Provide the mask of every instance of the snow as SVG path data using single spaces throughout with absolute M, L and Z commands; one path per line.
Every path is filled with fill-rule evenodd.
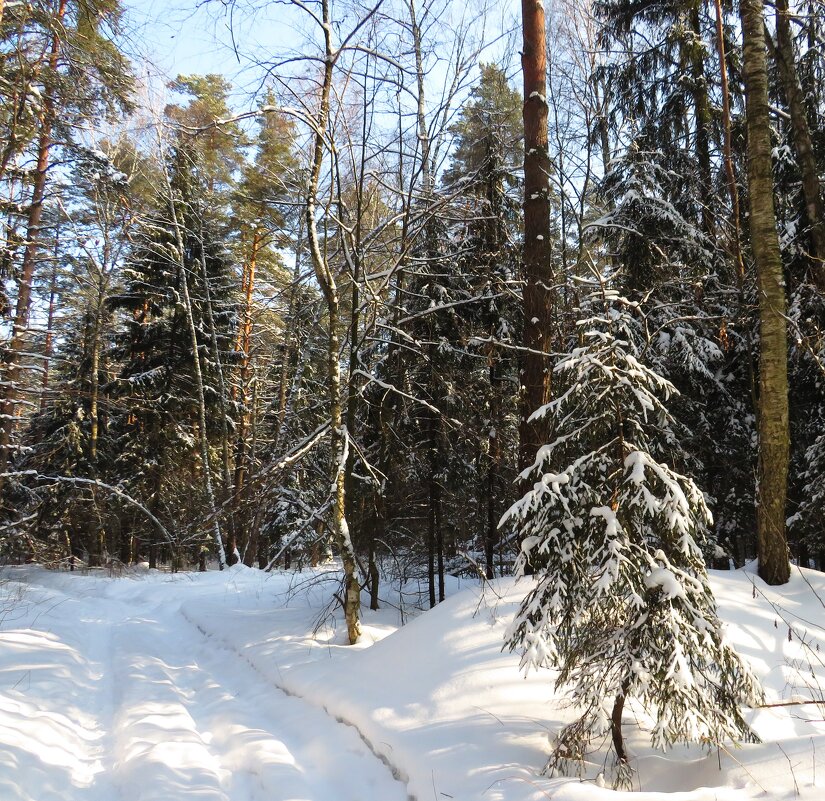
M 29 565 L 2 571 L 0 647 L 0 798 L 10 801 L 329 801 L 398 801 L 453 798 L 457 801 L 602 801 L 742 801 L 753 798 L 812 801 L 822 797 L 825 780 L 825 723 L 820 705 L 802 702 L 823 698 L 825 630 L 821 626 L 825 585 L 823 574 L 795 569 L 789 586 L 766 587 L 751 569 L 711 574 L 728 641 L 749 662 L 765 686 L 767 706 L 749 714 L 762 743 L 729 747 L 707 755 L 698 747 L 677 747 L 665 753 L 651 749 L 640 709 L 628 709 L 625 726 L 639 793 L 621 793 L 604 786 L 602 756 L 594 754 L 581 778 L 544 778 L 540 773 L 555 733 L 576 715 L 565 698 L 555 697 L 550 671 L 519 672 L 519 654 L 501 653 L 504 632 L 531 581 L 504 579 L 484 585 L 452 579 L 448 601 L 400 626 L 410 613 L 394 592 L 379 612 L 364 611 L 363 634 L 357 646 L 347 647 L 344 621 L 325 619 L 325 609 L 340 576 L 328 570 L 267 574 L 237 566 L 222 573 L 168 575 L 143 569 L 121 578 L 51 572 Z M 666 564 L 651 570 L 648 584 L 669 592 L 676 581 Z M 682 672 L 685 662 L 676 655 L 673 670 Z
M 671 570 L 661 567 L 654 567 L 645 579 L 645 584 L 648 588 L 652 588 L 656 587 L 660 588 L 664 597 L 669 599 L 676 598 L 685 598 L 685 592 L 682 585 Z

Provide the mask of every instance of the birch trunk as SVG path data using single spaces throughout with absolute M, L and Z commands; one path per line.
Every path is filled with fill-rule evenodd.
M 329 118 L 331 88 L 336 54 L 332 45 L 330 0 L 322 0 L 322 15 L 324 43 L 323 71 L 319 109 L 314 121 L 314 136 L 311 165 L 307 189 L 306 222 L 310 253 L 316 279 L 325 298 L 328 315 L 327 372 L 332 439 L 333 464 L 335 472 L 333 489 L 334 497 L 334 532 L 344 567 L 344 609 L 349 641 L 354 644 L 360 635 L 360 583 L 357 575 L 355 557 L 346 517 L 346 463 L 348 455 L 348 434 L 342 418 L 339 328 L 340 322 L 340 299 L 336 279 L 321 249 L 316 218 L 318 189 L 324 156 L 326 131 Z

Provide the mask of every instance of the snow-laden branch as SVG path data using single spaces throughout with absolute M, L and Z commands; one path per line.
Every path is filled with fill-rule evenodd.
M 59 483 L 93 487 L 105 490 L 137 509 L 148 518 L 169 543 L 174 543 L 173 537 L 153 513 L 141 503 L 119 488 L 99 480 L 67 476 L 55 476 L 42 474 L 35 470 L 28 470 L 24 471 L 11 471 L 0 474 L 0 479 L 29 477 L 39 481 Z

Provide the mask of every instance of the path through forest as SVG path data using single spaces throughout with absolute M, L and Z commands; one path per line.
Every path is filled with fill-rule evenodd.
M 484 584 L 453 579 L 446 602 L 411 619 L 405 598 L 422 599 L 414 580 L 395 593 L 387 586 L 380 611 L 365 610 L 363 641 L 351 648 L 334 594 L 341 587 L 339 567 L 333 564 L 311 570 L 265 573 L 238 565 L 223 572 L 166 574 L 139 568 L 120 578 L 43 570 L 35 565 L 0 569 L 0 801 L 480 801 L 704 801 L 822 801 L 825 785 L 825 630 L 821 625 L 825 580 L 821 572 L 796 570 L 781 591 L 761 583 L 754 568 L 712 573 L 712 584 L 729 641 L 752 666 L 766 690 L 766 706 L 745 712 L 762 742 L 711 750 L 676 744 L 665 753 L 650 747 L 649 720 L 635 703 L 626 717 L 628 742 L 634 756 L 634 792 L 618 792 L 601 786 L 607 751 L 593 751 L 581 776 L 540 776 L 551 739 L 576 713 L 564 691 L 555 691 L 551 671 L 519 672 L 519 655 L 501 649 L 505 631 L 524 595 L 524 585 L 507 578 Z
M 270 683 L 236 652 L 206 636 L 183 613 L 181 604 L 197 602 L 197 589 L 180 582 L 120 581 L 109 583 L 103 598 L 87 578 L 50 575 L 47 587 L 29 583 L 4 618 L 0 670 L 2 687 L 0 739 L 6 746 L 0 754 L 0 797 L 13 801 L 268 801 L 295 799 L 306 801 L 406 801 L 406 789 L 353 729 L 299 698 L 288 696 Z

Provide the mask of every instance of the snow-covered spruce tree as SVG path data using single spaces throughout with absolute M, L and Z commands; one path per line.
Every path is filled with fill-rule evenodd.
M 729 739 L 755 739 L 739 709 L 760 699 L 761 691 L 753 675 L 725 642 L 701 553 L 712 517 L 696 484 L 668 464 L 679 451 L 677 432 L 664 403 L 676 391 L 671 384 L 641 363 L 641 328 L 633 317 L 634 305 L 612 291 L 603 289 L 589 299 L 579 324 L 579 345 L 555 367 L 555 399 L 535 413 L 549 418 L 552 441 L 539 449 L 534 465 L 523 476 L 536 476 L 534 487 L 512 506 L 501 521 L 519 528 L 523 546 L 516 565 L 520 576 L 530 564 L 536 579 L 505 636 L 509 648 L 522 651 L 522 669 L 547 667 L 559 670 L 555 686 L 569 690 L 581 716 L 560 732 L 545 771 L 563 770 L 568 762 L 581 763 L 593 743 L 610 735 L 617 762 L 615 784 L 627 784 L 631 772 L 621 726 L 626 699 L 635 698 L 654 721 L 650 737 L 654 746 L 664 748 L 676 742 L 700 742 L 708 746 Z

